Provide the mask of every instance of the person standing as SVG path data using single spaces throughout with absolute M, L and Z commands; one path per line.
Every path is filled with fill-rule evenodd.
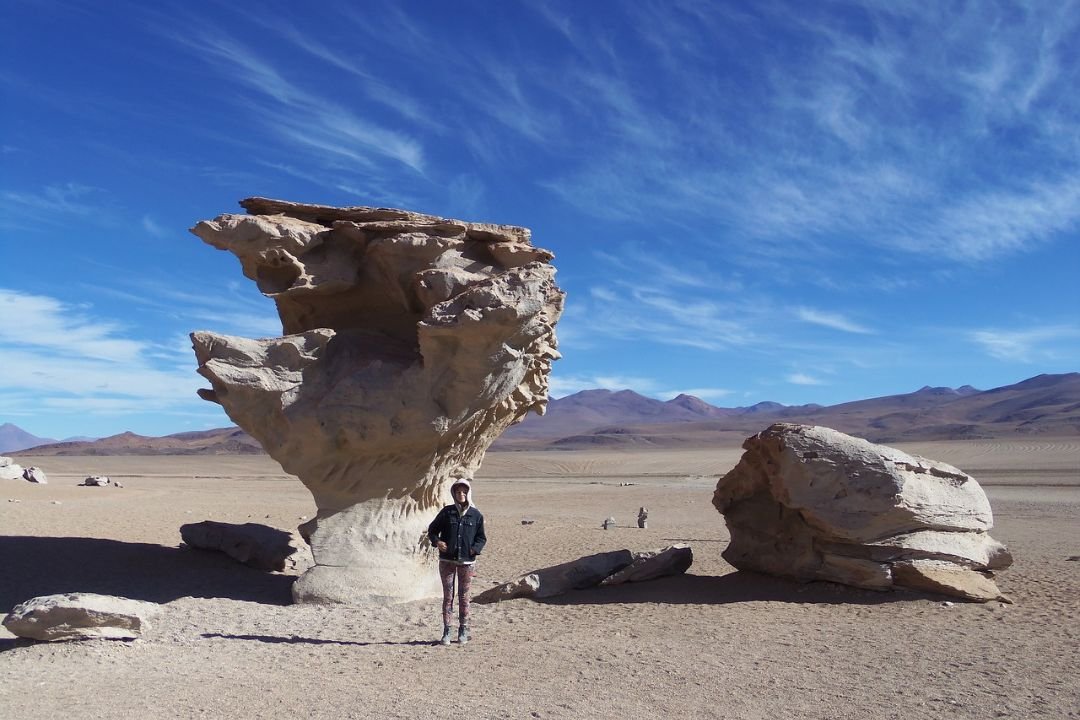
M 483 515 L 477 510 L 472 501 L 472 488 L 468 480 L 461 478 L 454 481 L 451 487 L 452 504 L 443 507 L 428 527 L 428 536 L 431 544 L 439 550 L 439 569 L 443 590 L 442 617 L 444 626 L 440 644 L 449 645 L 451 641 L 451 626 L 455 581 L 457 586 L 459 617 L 458 642 L 464 646 L 470 639 L 469 625 L 471 596 L 471 583 L 475 573 L 475 563 L 486 543 Z

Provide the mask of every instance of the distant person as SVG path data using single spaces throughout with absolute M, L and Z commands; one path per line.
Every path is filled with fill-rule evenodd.
M 467 479 L 456 479 L 450 488 L 454 503 L 443 507 L 427 529 L 430 543 L 439 550 L 439 569 L 443 590 L 442 618 L 443 624 L 442 645 L 449 645 L 451 641 L 451 623 L 455 584 L 456 580 L 458 594 L 459 620 L 458 642 L 464 646 L 470 639 L 469 625 L 471 583 L 475 573 L 474 563 L 486 544 L 483 516 L 472 503 L 471 485 Z

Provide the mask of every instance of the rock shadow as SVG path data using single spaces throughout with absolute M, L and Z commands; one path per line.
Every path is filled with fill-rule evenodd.
M 722 604 L 767 601 L 803 604 L 831 604 L 876 605 L 919 599 L 941 599 L 923 593 L 900 591 L 880 592 L 860 589 L 829 582 L 800 583 L 796 581 L 747 571 L 736 571 L 720 576 L 708 576 L 687 574 L 642 582 L 578 590 L 559 596 L 537 600 L 544 603 L 555 605 L 615 604 L 624 603 L 689 604 Z
M 292 604 L 291 587 L 296 577 L 259 571 L 239 564 L 220 553 L 85 537 L 0 536 L 0 614 L 5 614 L 17 604 L 37 596 L 67 592 L 92 592 L 160 603 L 168 602 L 182 597 L 225 598 L 275 605 Z

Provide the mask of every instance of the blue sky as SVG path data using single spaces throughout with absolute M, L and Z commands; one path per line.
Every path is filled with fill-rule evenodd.
M 219 408 L 194 396 L 201 385 L 186 333 L 198 329 L 261 337 L 280 333 L 273 307 L 241 274 L 236 258 L 206 246 L 186 230 L 254 195 L 325 204 L 389 206 L 466 219 L 528 226 L 537 244 L 552 250 L 569 303 L 558 330 L 564 357 L 552 372 L 555 396 L 593 387 L 630 388 L 663 400 L 686 391 L 719 405 L 833 403 L 939 385 L 991 388 L 1043 373 L 1080 370 L 1080 6 L 1075 2 L 734 2 L 681 0 L 620 2 L 399 2 L 241 3 L 6 0 L 0 24 L 0 233 L 5 271 L 0 278 L 0 418 L 40 436 L 105 435 L 127 430 L 154 435 L 229 424 Z

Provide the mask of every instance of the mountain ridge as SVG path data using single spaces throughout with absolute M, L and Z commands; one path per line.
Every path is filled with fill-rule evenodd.
M 544 417 L 531 415 L 507 431 L 494 443 L 492 450 L 551 450 L 608 447 L 612 448 L 683 447 L 736 442 L 778 421 L 823 425 L 876 442 L 889 442 L 1010 437 L 1080 435 L 1080 373 L 1042 374 L 1014 384 L 982 391 L 967 385 L 955 388 L 925 386 L 915 391 L 824 406 L 814 404 L 789 406 L 769 401 L 738 407 L 718 407 L 687 393 L 663 402 L 629 390 L 590 389 L 552 400 Z M 160 437 L 149 437 L 127 432 L 88 442 L 56 442 L 9 453 L 32 455 L 210 455 L 262 453 L 259 443 L 235 426 L 201 431 L 188 431 Z

